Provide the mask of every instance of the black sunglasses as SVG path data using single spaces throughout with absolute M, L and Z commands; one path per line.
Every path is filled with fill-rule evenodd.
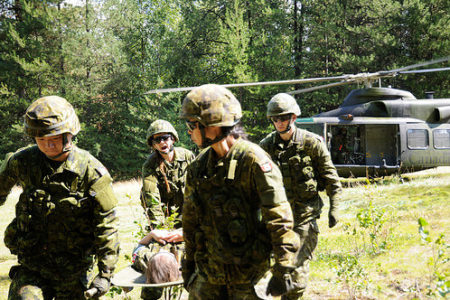
M 288 115 L 274 116 L 270 118 L 272 122 L 276 123 L 277 122 L 279 121 L 284 122 L 291 119 L 291 115 L 289 113 Z
M 186 121 L 186 125 L 189 131 L 192 131 L 196 129 L 197 127 L 197 125 L 198 121 Z
M 170 139 L 172 139 L 172 135 L 170 134 L 166 134 L 164 135 L 163 135 L 156 137 L 152 139 L 152 143 L 157 144 L 158 144 L 162 141 L 166 141 Z

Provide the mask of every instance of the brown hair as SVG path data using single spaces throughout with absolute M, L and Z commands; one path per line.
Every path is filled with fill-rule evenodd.
M 173 254 L 165 251 L 160 251 L 154 255 L 147 263 L 146 276 L 146 283 L 162 283 L 176 281 L 180 278 L 181 274 L 180 270 L 180 266 Z
M 159 166 L 165 182 L 167 192 L 170 193 L 171 190 L 170 187 L 166 174 L 166 167 L 164 162 L 165 160 L 160 156 Z

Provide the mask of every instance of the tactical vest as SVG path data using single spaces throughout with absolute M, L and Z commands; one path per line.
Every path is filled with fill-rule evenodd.
M 196 205 L 198 222 L 200 229 L 195 236 L 197 245 L 195 259 L 201 272 L 205 273 L 210 283 L 217 284 L 242 284 L 251 282 L 252 278 L 265 270 L 264 264 L 267 264 L 271 249 L 271 244 L 267 230 L 262 220 L 260 205 L 257 200 L 257 196 L 249 193 L 251 184 L 247 173 L 249 169 L 239 162 L 246 152 L 235 152 L 216 167 L 216 173 L 209 177 L 206 176 L 207 154 L 198 159 L 196 166 L 200 166 L 194 171 L 193 184 L 197 187 L 198 193 L 196 199 L 192 199 Z
M 93 197 L 82 197 L 76 194 L 68 195 L 61 197 L 53 196 L 41 189 L 30 190 L 22 193 L 16 206 L 16 217 L 5 231 L 5 243 L 18 257 L 19 261 L 32 270 L 39 271 L 44 260 L 48 260 L 47 268 L 57 270 L 64 270 L 66 265 L 73 270 L 81 270 L 92 264 L 92 260 L 85 255 L 92 250 L 94 239 L 94 226 L 90 226 L 93 216 Z M 62 272 L 56 272 L 53 276 L 56 276 Z M 61 261 L 54 261 L 57 257 Z
M 293 136 L 289 146 L 280 149 L 277 139 L 277 133 L 275 132 L 270 135 L 261 143 L 263 148 L 267 151 L 282 172 L 284 185 L 286 190 L 286 194 L 293 210 L 296 224 L 303 222 L 304 220 L 319 216 L 323 206 L 323 202 L 318 193 L 325 188 L 325 184 L 321 178 L 316 173 L 316 169 L 314 165 L 312 150 L 312 139 L 318 138 L 304 130 L 296 129 L 297 131 Z
M 51 165 L 40 151 L 37 146 L 31 146 L 16 153 L 10 160 L 10 168 L 23 189 L 16 206 L 16 217 L 8 226 L 5 232 L 5 245 L 10 249 L 12 253 L 17 254 L 19 263 L 27 268 L 38 272 L 44 277 L 62 281 L 69 274 L 86 271 L 94 262 L 94 255 L 98 255 L 99 265 L 105 274 L 114 268 L 118 247 L 118 240 L 116 232 L 117 220 L 113 209 L 117 202 L 111 184 L 112 180 L 104 167 L 92 156 L 87 151 L 74 147 L 65 163 L 58 166 Z

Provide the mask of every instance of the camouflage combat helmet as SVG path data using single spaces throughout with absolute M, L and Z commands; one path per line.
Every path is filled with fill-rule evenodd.
M 236 125 L 242 116 L 241 105 L 234 95 L 229 90 L 222 86 L 213 84 L 207 84 L 195 88 L 187 94 L 182 105 L 182 110 L 180 114 L 180 118 L 188 120 L 189 119 L 194 119 L 199 121 L 199 123 L 206 127 L 208 126 L 229 127 Z
M 151 144 L 151 138 L 155 135 L 161 133 L 171 133 L 174 137 L 176 143 L 179 140 L 178 135 L 175 129 L 168 121 L 162 120 L 155 120 L 157 121 L 152 122 L 147 131 L 147 137 L 146 135 L 147 142 L 150 146 Z
M 41 137 L 59 135 L 59 134 L 68 133 L 75 135 L 80 131 L 80 123 L 73 107 L 67 100 L 58 96 L 46 96 L 38 99 L 31 104 L 26 111 L 24 118 L 25 133 L 32 137 Z
M 294 114 L 299 117 L 301 114 L 300 108 L 297 103 L 295 99 L 291 95 L 284 93 L 279 93 L 272 97 L 267 106 L 267 117 L 269 118 L 275 116 L 283 115 L 288 114 Z

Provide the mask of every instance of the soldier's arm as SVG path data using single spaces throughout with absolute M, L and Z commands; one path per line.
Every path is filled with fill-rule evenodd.
M 95 250 L 98 261 L 99 275 L 103 278 L 110 279 L 117 263 L 119 251 L 118 227 L 119 223 L 118 217 L 116 214 L 116 208 L 118 201 L 112 189 L 112 180 L 109 174 L 105 174 L 97 179 L 91 187 L 89 193 L 95 198 L 96 202 L 94 206 L 95 242 Z
M 320 177 L 319 180 L 326 189 L 327 195 L 332 199 L 338 198 L 342 190 L 340 181 L 335 167 L 333 163 L 329 152 L 326 147 L 325 143 L 320 140 L 316 139 L 313 147 L 315 155 L 313 158 L 313 162 L 317 171 L 316 174 Z
M 13 155 L 12 153 L 8 153 L 5 158 L 0 165 L 0 206 L 4 204 L 12 188 L 17 182 L 18 179 L 13 167 L 12 167 L 10 162 L 11 158 Z
M 143 178 L 143 183 L 140 196 L 141 204 L 147 215 L 151 222 L 152 221 L 161 220 L 164 216 L 163 210 L 161 204 L 161 200 L 156 173 L 153 169 L 150 169 L 145 163 L 142 170 Z
M 290 205 L 287 200 L 282 180 L 282 176 L 280 171 L 276 165 L 268 158 L 257 162 L 253 166 L 253 179 L 255 187 L 261 200 L 261 206 L 262 218 L 270 235 L 276 262 L 282 266 L 292 266 L 295 253 L 299 247 L 299 241 L 298 237 L 293 230 L 293 215 Z
M 187 159 L 188 163 L 190 163 L 194 160 L 196 156 L 195 155 L 192 151 L 188 150 Z
M 194 201 L 195 189 L 191 182 L 192 175 L 188 167 L 188 171 L 186 181 L 186 187 L 184 197 L 184 202 L 182 214 L 183 214 L 182 223 L 183 234 L 185 245 L 185 258 L 182 265 L 182 269 L 183 277 L 187 286 L 189 277 L 194 273 L 195 269 L 194 257 L 197 245 L 196 244 L 195 235 L 200 226 L 197 221 L 198 219 L 196 212 Z
M 314 157 L 312 161 L 316 163 L 315 167 L 317 172 L 314 172 L 321 178 L 318 178 L 319 184 L 321 188 L 325 187 L 330 203 L 330 208 L 328 213 L 329 227 L 332 228 L 338 223 L 339 219 L 339 203 L 341 200 L 341 193 L 342 189 L 337 172 L 331 160 L 330 154 L 326 148 L 325 144 L 321 141 L 317 139 L 316 141 L 315 148 L 316 157 Z
M 267 137 L 263 139 L 259 142 L 259 146 L 265 151 L 268 152 L 269 148 L 268 150 L 269 138 Z

